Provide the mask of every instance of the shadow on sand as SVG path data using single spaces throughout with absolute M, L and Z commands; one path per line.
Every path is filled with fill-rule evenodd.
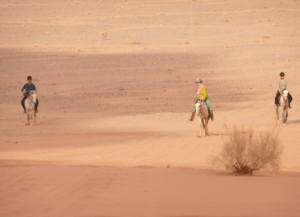
M 289 121 L 288 120 L 287 124 L 299 124 L 300 122 L 300 118 L 299 120 Z

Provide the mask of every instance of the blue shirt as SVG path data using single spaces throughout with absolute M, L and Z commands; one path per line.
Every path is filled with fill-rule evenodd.
M 29 91 L 32 90 L 36 90 L 36 89 L 35 85 L 31 83 L 32 84 L 26 83 L 21 90 L 23 93 L 23 90 L 26 90 L 25 94 L 29 94 Z

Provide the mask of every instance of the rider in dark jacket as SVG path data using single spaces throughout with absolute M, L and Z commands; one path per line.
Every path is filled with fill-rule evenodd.
M 32 82 L 32 78 L 33 77 L 29 76 L 27 78 L 28 83 L 25 84 L 21 90 L 23 93 L 24 97 L 21 102 L 22 106 L 24 109 L 24 114 L 26 114 L 25 101 L 27 98 L 30 91 L 31 90 L 35 90 L 36 92 L 36 88 L 35 86 Z M 37 111 L 38 106 L 39 102 L 38 99 L 36 99 L 35 110 L 36 113 Z

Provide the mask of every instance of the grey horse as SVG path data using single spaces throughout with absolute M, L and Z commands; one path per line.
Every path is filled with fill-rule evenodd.
M 283 91 L 280 96 L 279 103 L 282 110 L 282 120 L 283 124 L 286 124 L 288 115 L 288 109 L 289 105 L 288 98 L 288 90 L 283 90 Z M 279 107 L 277 106 L 276 111 L 277 117 L 278 123 L 279 121 Z
M 195 105 L 196 109 L 196 114 L 199 118 L 200 128 L 200 135 L 198 136 L 202 137 L 202 133 L 205 136 L 209 134 L 208 131 L 208 122 L 210 118 L 211 120 L 211 116 L 208 109 L 209 108 L 207 104 L 204 102 L 200 100 L 198 100 Z
M 27 117 L 28 122 L 25 124 L 32 126 L 34 121 L 35 124 L 36 122 L 36 114 L 35 110 L 36 96 L 36 92 L 35 90 L 31 90 L 28 95 L 27 99 L 25 101 L 25 105 Z

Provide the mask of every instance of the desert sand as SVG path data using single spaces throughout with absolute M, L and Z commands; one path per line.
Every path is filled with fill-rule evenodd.
M 164 1 L 130 0 L 0 0 L 0 117 L 0 216 L 300 216 L 300 103 L 298 99 L 300 95 L 300 0 L 256 0 L 252 1 L 228 0 L 168 0 Z M 234 176 L 219 165 L 212 164 L 213 158 L 219 154 L 233 126 L 253 128 L 256 134 L 278 128 L 284 150 L 279 171 L 262 170 L 251 176 Z M 215 121 L 208 124 L 210 135 L 199 139 L 199 124 L 197 119 L 193 122 L 188 121 L 196 95 L 195 78 L 203 79 L 214 110 Z M 285 71 L 293 101 L 286 126 L 276 121 L 274 101 L 280 71 Z M 40 103 L 36 124 L 30 127 L 25 125 L 27 120 L 20 103 L 22 96 L 21 90 L 29 74 L 37 88 Z

